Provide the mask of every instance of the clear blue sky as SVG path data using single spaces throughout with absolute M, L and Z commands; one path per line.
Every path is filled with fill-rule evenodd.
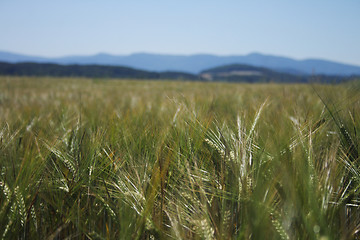
M 207 53 L 221 55 L 243 55 L 253 52 L 292 57 L 297 59 L 312 58 L 319 58 L 360 65 L 360 0 L 335 1 L 331 0 L 304 0 L 300 1 L 282 0 L 140 0 L 39 0 L 0 0 L 0 50 L 42 56 L 87 55 L 103 52 L 114 54 L 128 54 L 138 52 L 173 54 L 186 54 Z

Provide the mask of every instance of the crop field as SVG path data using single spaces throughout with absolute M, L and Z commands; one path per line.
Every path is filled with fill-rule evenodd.
M 360 175 L 359 160 L 360 108 L 359 81 L 337 85 L 303 84 L 243 84 L 166 81 L 109 80 L 76 78 L 54 78 L 0 77 L 0 239 L 324 239 L 360 239 Z

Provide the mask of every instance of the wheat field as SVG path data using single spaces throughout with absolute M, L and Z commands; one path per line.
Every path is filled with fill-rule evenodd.
M 244 84 L 103 79 L 0 77 L 0 238 L 5 239 L 324 239 L 360 239 L 359 185 L 360 181 L 359 156 L 360 107 L 359 82 L 334 85 L 306 84 Z

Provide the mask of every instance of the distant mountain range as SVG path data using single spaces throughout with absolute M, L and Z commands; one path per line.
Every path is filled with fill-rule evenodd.
M 253 53 L 248 55 L 240 56 L 221 56 L 201 54 L 185 56 L 186 55 L 165 55 L 140 53 L 123 56 L 119 56 L 101 53 L 96 55 L 88 56 L 71 56 L 55 58 L 49 58 L 23 55 L 0 51 L 0 61 L 11 63 L 27 62 L 44 63 L 51 63 L 68 65 L 72 64 L 87 65 L 91 64 L 117 66 L 123 66 L 151 71 L 162 72 L 166 71 L 185 72 L 194 74 L 198 74 L 206 69 L 212 68 L 225 65 L 237 64 L 248 65 L 270 69 L 273 71 L 297 75 L 336 75 L 341 76 L 360 75 L 360 66 L 344 64 L 330 61 L 314 59 L 300 60 L 295 60 L 290 58 Z
M 260 83 L 276 82 L 279 83 L 306 83 L 310 82 L 335 83 L 341 82 L 354 79 L 354 77 L 348 76 L 312 75 L 297 75 L 275 71 L 265 68 L 239 64 L 227 65 L 209 69 L 203 71 L 198 75 L 182 72 L 167 71 L 163 72 L 148 71 L 119 66 L 99 65 L 65 65 L 49 63 L 34 63 L 30 62 L 14 63 L 0 62 L 0 75 L 7 76 L 31 76 L 70 77 L 82 77 L 103 79 L 110 78 L 135 79 L 171 80 L 210 81 L 237 82 Z

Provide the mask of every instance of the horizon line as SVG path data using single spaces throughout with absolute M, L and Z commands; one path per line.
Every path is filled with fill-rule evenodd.
M 139 51 L 131 53 L 123 54 L 111 53 L 103 51 L 91 54 L 68 54 L 57 56 L 49 56 L 27 53 L 23 53 L 15 51 L 1 50 L 0 48 L 0 52 L 5 53 L 24 56 L 29 57 L 34 57 L 51 59 L 55 59 L 71 57 L 90 57 L 100 55 L 105 55 L 117 57 L 124 57 L 143 54 L 152 55 L 168 56 L 189 57 L 194 56 L 205 55 L 219 57 L 234 57 L 243 56 L 256 55 L 260 55 L 268 57 L 272 57 L 285 58 L 289 60 L 300 61 L 317 60 L 331 62 L 339 64 L 350 65 L 357 67 L 360 67 L 360 64 L 346 62 L 339 60 L 328 59 L 320 57 L 313 57 L 299 58 L 288 56 L 264 53 L 257 51 L 252 51 L 248 53 L 244 54 L 228 54 L 206 53 L 193 53 L 189 54 L 165 53 L 159 53 L 148 51 Z

